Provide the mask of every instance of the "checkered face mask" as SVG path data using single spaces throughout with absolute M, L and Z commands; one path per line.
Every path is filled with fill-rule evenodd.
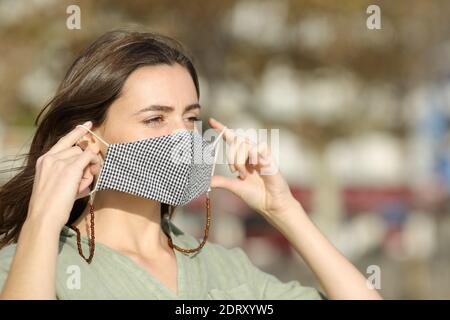
M 83 126 L 107 146 L 106 155 L 94 188 L 90 193 L 91 195 L 97 191 L 110 189 L 124 192 L 174 206 L 183 205 L 204 193 L 210 190 L 211 177 L 214 169 L 216 155 L 215 146 L 223 132 L 223 130 L 213 143 L 204 140 L 198 132 L 185 130 L 179 131 L 173 134 L 126 143 L 109 144 L 92 131 Z

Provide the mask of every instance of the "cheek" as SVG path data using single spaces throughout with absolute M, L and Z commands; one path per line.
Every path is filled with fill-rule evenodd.
M 145 127 L 143 124 L 138 122 L 138 120 L 132 120 L 124 115 L 122 115 L 120 111 L 116 112 L 112 107 L 109 113 L 103 124 L 103 135 L 105 140 L 110 144 L 123 143 L 134 141 L 145 138 L 145 132 L 142 132 Z M 106 148 L 104 150 L 106 153 Z
M 101 160 L 101 164 L 103 164 L 103 163 L 106 158 L 107 150 L 107 146 L 103 146 L 100 151 L 100 155 L 102 159 Z
M 105 121 L 104 132 L 105 140 L 111 144 L 132 142 L 149 138 L 156 137 L 163 135 L 167 135 L 171 133 L 170 125 L 159 128 L 152 128 L 148 125 L 142 122 L 143 120 L 136 119 L 132 121 L 130 120 L 121 120 L 112 119 Z M 104 149 L 104 155 L 106 155 L 106 145 Z

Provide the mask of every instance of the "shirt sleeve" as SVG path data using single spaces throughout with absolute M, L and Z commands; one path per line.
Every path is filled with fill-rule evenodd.
M 240 248 L 237 247 L 232 249 L 243 265 L 246 274 L 249 278 L 249 283 L 255 286 L 261 298 L 265 300 L 313 300 L 326 299 L 326 297 L 318 290 L 316 288 L 304 286 L 297 280 L 293 280 L 288 282 L 283 282 L 273 275 L 265 272 L 260 269 L 253 264 L 245 252 Z

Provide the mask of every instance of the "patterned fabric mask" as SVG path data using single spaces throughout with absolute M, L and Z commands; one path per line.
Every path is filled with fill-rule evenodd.
M 210 190 L 211 177 L 214 169 L 216 154 L 215 147 L 225 129 L 220 133 L 213 144 L 207 141 L 196 131 L 183 130 L 172 134 L 125 143 L 109 144 L 83 125 L 78 125 L 83 127 L 94 135 L 107 146 L 106 156 L 94 188 L 90 193 L 91 194 L 97 191 L 110 189 L 124 192 L 174 206 L 183 205 Z

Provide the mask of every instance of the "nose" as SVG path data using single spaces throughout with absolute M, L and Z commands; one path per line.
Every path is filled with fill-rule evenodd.
M 177 131 L 184 130 L 188 130 L 192 129 L 190 128 L 188 123 L 186 123 L 181 116 L 179 118 L 178 116 L 174 118 L 172 124 L 171 122 L 171 127 L 170 129 L 171 133 L 176 133 Z

